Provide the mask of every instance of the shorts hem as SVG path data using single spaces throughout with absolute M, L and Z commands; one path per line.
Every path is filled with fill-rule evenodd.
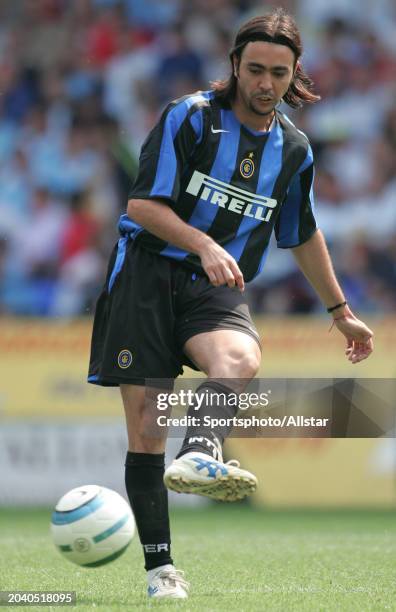
M 174 381 L 174 377 L 160 377 L 132 378 L 127 379 L 114 377 L 90 377 L 86 380 L 90 384 L 106 387 L 118 387 L 123 384 L 127 385 L 146 386 L 149 380 L 151 387 L 168 388 L 173 388 Z
M 214 322 L 212 324 L 209 322 L 204 325 L 200 325 L 200 329 L 191 330 L 190 332 L 186 331 L 185 333 L 180 336 L 179 341 L 183 347 L 188 340 L 194 336 L 203 333 L 219 330 L 232 330 L 241 332 L 251 337 L 255 340 L 259 347 L 260 351 L 262 351 L 262 347 L 259 336 L 252 331 L 245 327 L 231 324 L 221 324 Z

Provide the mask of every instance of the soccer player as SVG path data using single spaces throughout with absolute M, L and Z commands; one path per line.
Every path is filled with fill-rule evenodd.
M 226 501 L 241 499 L 256 489 L 256 478 L 233 461 L 224 464 L 221 451 L 228 428 L 188 427 L 180 453 L 164 473 L 165 436 L 149 435 L 154 413 L 145 401 L 145 382 L 151 379 L 176 379 L 185 363 L 204 372 L 209 377 L 196 393 L 220 392 L 226 395 L 254 377 L 260 364 L 260 341 L 243 296 L 244 285 L 262 270 L 272 230 L 280 248 L 290 248 L 301 268 L 347 341 L 346 356 L 354 364 L 366 358 L 373 349 L 371 330 L 351 312 L 333 271 L 323 235 L 316 225 L 313 207 L 313 156 L 308 140 L 277 107 L 282 100 L 293 108 L 320 99 L 311 92 L 311 83 L 300 62 L 302 50 L 299 32 L 292 17 L 280 10 L 251 19 L 240 28 L 230 55 L 232 71 L 228 80 L 214 83 L 211 91 L 197 92 L 170 103 L 142 147 L 138 175 L 131 191 L 126 214 L 119 221 L 120 238 L 111 257 L 104 291 L 98 301 L 94 324 L 89 382 L 120 387 L 126 415 L 129 445 L 126 461 L 126 487 L 143 547 L 150 597 L 187 598 L 188 585 L 180 572 L 174 568 L 171 556 L 167 488 Z M 216 408 L 216 416 L 232 417 L 236 412 L 225 402 Z M 213 414 L 213 407 L 203 404 L 199 415 Z

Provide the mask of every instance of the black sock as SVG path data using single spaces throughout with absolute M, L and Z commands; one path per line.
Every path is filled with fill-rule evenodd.
M 209 380 L 200 385 L 195 392 L 197 394 L 203 394 L 208 400 L 203 402 L 199 410 L 195 410 L 195 405 L 190 406 L 187 413 L 188 416 L 200 418 L 200 425 L 188 427 L 186 433 L 182 446 L 176 458 L 178 458 L 188 452 L 193 451 L 203 452 L 218 460 L 222 459 L 222 446 L 226 437 L 228 436 L 232 429 L 232 425 L 222 425 L 212 428 L 204 423 L 204 417 L 207 416 L 218 419 L 229 419 L 235 416 L 238 411 L 238 406 L 228 401 L 231 393 L 234 398 L 238 396 L 230 388 L 216 381 Z
M 170 554 L 171 545 L 168 506 L 168 492 L 163 482 L 164 466 L 164 454 L 153 454 L 128 452 L 125 465 L 125 483 L 128 496 L 134 515 L 145 558 L 145 569 L 149 570 L 165 564 L 173 564 Z

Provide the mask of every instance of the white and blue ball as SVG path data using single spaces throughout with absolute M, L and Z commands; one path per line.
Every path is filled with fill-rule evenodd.
M 52 515 L 51 524 L 51 531 L 55 545 L 60 552 L 70 561 L 84 567 L 97 567 L 113 561 L 123 553 L 131 542 L 135 532 L 135 521 L 130 508 L 126 501 L 116 492 L 107 488 L 94 485 L 87 485 L 73 489 L 64 495 L 58 502 Z

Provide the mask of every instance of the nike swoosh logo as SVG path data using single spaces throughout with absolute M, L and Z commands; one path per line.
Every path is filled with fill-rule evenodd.
M 213 125 L 211 125 L 211 131 L 213 134 L 218 133 L 229 133 L 229 131 L 228 130 L 218 129 L 214 129 Z

